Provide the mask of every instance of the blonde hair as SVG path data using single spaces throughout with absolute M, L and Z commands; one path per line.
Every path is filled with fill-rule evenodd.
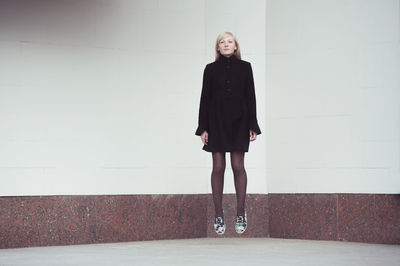
M 218 52 L 219 43 L 222 39 L 228 36 L 231 36 L 235 42 L 236 48 L 237 48 L 234 53 L 233 55 L 237 57 L 235 58 L 241 59 L 241 54 L 239 44 L 235 36 L 230 32 L 224 32 L 220 34 L 219 34 L 216 40 L 215 51 L 215 61 L 217 61 L 219 59 L 220 55 L 219 50 Z

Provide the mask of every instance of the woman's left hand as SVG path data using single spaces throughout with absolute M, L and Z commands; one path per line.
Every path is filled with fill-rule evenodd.
M 250 134 L 250 141 L 252 141 L 256 140 L 257 136 L 257 133 L 251 130 L 249 130 Z

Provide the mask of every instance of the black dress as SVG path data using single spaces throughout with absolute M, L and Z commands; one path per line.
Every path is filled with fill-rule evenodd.
M 228 152 L 237 151 L 248 152 L 250 139 L 250 129 L 258 134 L 262 134 L 257 121 L 256 110 L 256 101 L 254 83 L 251 65 L 250 63 L 239 59 L 234 55 L 227 57 L 220 55 L 217 61 L 207 64 L 204 70 L 201 97 L 200 101 L 198 125 L 195 135 L 200 136 L 204 131 L 208 131 L 208 145 L 203 145 L 203 150 L 210 152 Z

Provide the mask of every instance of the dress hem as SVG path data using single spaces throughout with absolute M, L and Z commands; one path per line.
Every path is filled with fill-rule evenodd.
M 220 149 L 216 150 L 212 149 L 206 149 L 206 148 L 205 144 L 202 149 L 207 152 L 248 152 L 248 149 Z

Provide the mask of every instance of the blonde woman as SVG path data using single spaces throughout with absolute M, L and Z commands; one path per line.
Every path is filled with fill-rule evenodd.
M 244 165 L 244 154 L 249 151 L 249 141 L 254 141 L 261 132 L 258 123 L 256 113 L 256 98 L 251 63 L 241 60 L 239 44 L 235 36 L 229 32 L 223 32 L 217 38 L 215 48 L 215 61 L 206 65 L 203 75 L 203 80 L 199 111 L 198 127 L 194 135 L 202 136 L 203 150 L 212 153 L 213 167 L 211 177 L 211 181 L 215 214 L 214 228 L 217 234 L 222 235 L 225 231 L 225 222 L 223 213 L 222 202 L 225 167 L 226 165 L 225 156 L 226 152 L 230 152 L 231 164 L 233 172 L 237 201 L 237 210 L 235 230 L 239 234 L 244 233 L 247 227 L 247 214 L 245 208 L 245 204 L 247 181 L 247 175 Z

